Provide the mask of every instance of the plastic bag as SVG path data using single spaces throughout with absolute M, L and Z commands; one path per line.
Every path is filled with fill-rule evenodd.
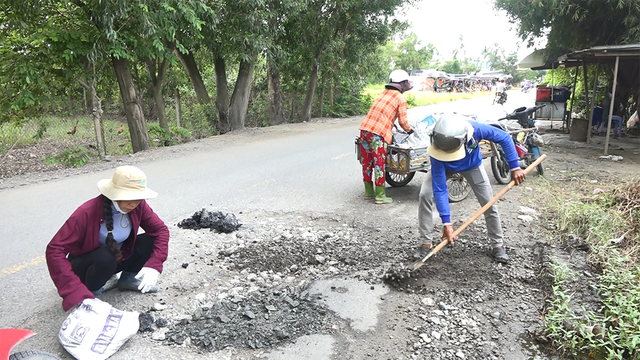
M 637 111 L 637 109 L 628 120 L 627 123 L 627 127 L 628 129 L 633 127 L 638 123 L 639 119 Z
M 61 344 L 74 358 L 85 360 L 102 360 L 106 359 L 118 351 L 121 346 L 134 335 L 136 334 L 139 328 L 139 313 L 118 310 L 109 304 L 98 299 L 86 299 L 68 315 L 61 327 L 58 338 Z

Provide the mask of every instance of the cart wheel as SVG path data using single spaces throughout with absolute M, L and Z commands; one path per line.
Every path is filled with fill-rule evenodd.
M 447 185 L 449 197 L 449 202 L 459 202 L 463 200 L 468 196 L 472 189 L 468 182 L 460 173 L 455 173 L 447 178 Z
M 36 350 L 28 350 L 12 354 L 9 356 L 9 360 L 59 360 L 59 358 L 51 354 L 44 352 Z
M 540 156 L 539 150 L 537 146 L 531 146 L 531 152 L 533 153 L 534 157 L 532 161 L 532 162 L 538 159 Z M 537 165 L 536 168 L 538 175 L 542 176 L 544 175 L 544 171 L 542 163 L 541 163 Z
M 412 172 L 407 174 L 401 174 L 386 172 L 385 175 L 385 179 L 388 184 L 393 187 L 401 187 L 406 185 L 412 180 L 416 173 Z
M 508 162 L 507 163 L 506 155 L 500 145 L 496 144 L 497 151 L 497 155 L 491 156 L 491 166 L 492 172 L 495 178 L 498 183 L 504 185 L 510 183 L 511 179 L 511 173 Z

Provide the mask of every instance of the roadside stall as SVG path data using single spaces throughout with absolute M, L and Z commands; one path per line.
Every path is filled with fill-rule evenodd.
M 592 125 L 598 120 L 594 115 L 597 105 L 595 101 L 595 91 L 589 97 L 589 89 L 598 89 L 598 74 L 605 67 L 609 67 L 613 75 L 611 87 L 611 97 L 608 108 L 602 108 L 602 120 L 606 126 L 606 130 L 604 150 L 604 155 L 608 155 L 610 135 L 613 133 L 611 128 L 615 121 L 614 107 L 618 83 L 622 83 L 627 87 L 640 88 L 640 44 L 628 44 L 626 45 L 596 46 L 591 48 L 567 53 L 559 57 L 558 61 L 565 67 L 572 67 L 581 66 L 583 70 L 583 77 L 587 77 L 586 65 L 595 64 L 596 70 L 594 78 L 586 82 L 585 97 L 589 111 L 588 119 L 584 127 L 575 127 L 585 133 L 587 143 L 591 142 Z
M 543 105 L 547 105 L 536 111 L 535 118 L 541 120 L 547 120 L 551 121 L 551 128 L 553 128 L 553 121 L 563 121 L 567 110 L 567 100 L 569 100 L 571 92 L 567 86 L 556 86 L 538 85 L 536 88 L 536 99 L 535 106 Z
M 546 120 L 551 121 L 551 128 L 553 128 L 553 121 L 563 121 L 567 110 L 566 103 L 569 97 L 568 87 L 557 86 L 537 85 L 535 106 L 546 105 L 535 112 L 535 118 L 539 120 Z M 558 61 L 551 60 L 555 57 L 547 55 L 543 49 L 539 49 L 534 51 L 519 62 L 517 66 L 518 70 L 523 70 L 527 69 L 536 70 L 543 70 L 550 69 L 553 78 L 553 72 L 559 65 Z

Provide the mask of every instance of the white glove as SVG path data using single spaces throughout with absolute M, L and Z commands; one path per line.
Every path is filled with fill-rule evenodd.
M 138 273 L 135 277 L 135 279 L 140 280 L 140 284 L 139 284 L 138 288 L 142 293 L 153 292 L 157 292 L 158 290 L 156 285 L 159 276 L 159 272 L 152 268 L 147 267 L 143 267 Z

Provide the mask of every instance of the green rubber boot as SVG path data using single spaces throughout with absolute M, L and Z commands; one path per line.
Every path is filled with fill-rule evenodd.
M 364 199 L 367 200 L 371 200 L 375 198 L 375 194 L 373 184 L 365 181 L 364 184 L 365 188 L 365 192 Z
M 376 186 L 376 190 L 375 203 L 378 204 L 385 204 L 392 203 L 392 198 L 386 196 L 385 190 L 385 186 Z

